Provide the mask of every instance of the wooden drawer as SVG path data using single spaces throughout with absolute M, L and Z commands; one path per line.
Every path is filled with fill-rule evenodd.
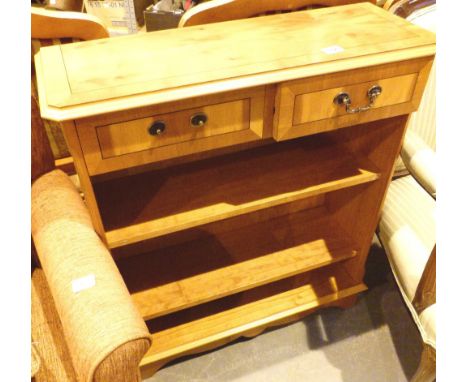
M 243 99 L 218 104 L 164 114 L 102 126 L 96 127 L 97 137 L 100 145 L 103 159 L 130 153 L 166 146 L 203 138 L 250 129 L 249 115 L 250 111 L 250 99 Z M 150 133 L 151 127 L 156 128 L 161 125 L 164 129 L 160 134 Z M 196 124 L 197 117 L 205 117 L 206 121 L 202 125 Z
M 95 175 L 218 148 L 261 139 L 263 135 L 263 115 L 265 91 L 263 87 L 193 99 L 155 106 L 137 110 L 133 110 L 77 121 L 77 131 L 90 175 Z M 195 124 L 198 115 L 207 119 L 200 125 Z M 158 127 L 164 130 L 156 132 Z
M 274 138 L 279 141 L 322 132 L 366 122 L 408 113 L 416 110 L 419 104 L 422 92 L 432 61 L 426 58 L 421 59 L 378 66 L 294 81 L 286 82 L 280 85 L 277 93 L 275 123 L 273 131 Z M 350 95 L 351 103 L 350 108 L 364 107 L 369 104 L 368 90 L 375 85 L 379 85 L 382 90 L 370 109 L 354 113 L 347 113 L 345 105 L 338 105 L 333 101 L 337 95 L 344 92 Z

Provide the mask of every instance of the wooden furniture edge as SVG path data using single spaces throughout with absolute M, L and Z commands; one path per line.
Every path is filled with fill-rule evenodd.
M 420 280 L 417 286 L 416 292 L 412 302 L 415 309 L 418 315 L 428 307 L 436 303 L 436 247 L 435 245 L 427 262 Z
M 436 350 L 431 346 L 423 342 L 423 347 L 418 368 L 416 372 L 412 377 L 411 382 L 431 382 L 435 380 L 436 376 Z
M 85 200 L 95 229 L 97 233 L 107 247 L 107 240 L 103 223 L 100 214 L 92 183 L 91 182 L 80 144 L 74 121 L 68 121 L 62 123 L 64 135 L 68 148 L 75 159 L 74 161 L 74 165 L 79 176 L 81 188 L 82 188 L 85 195 Z

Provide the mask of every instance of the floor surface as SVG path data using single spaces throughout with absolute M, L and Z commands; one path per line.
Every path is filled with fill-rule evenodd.
M 365 282 L 370 289 L 361 294 L 357 303 L 351 308 L 344 310 L 337 308 L 322 309 L 302 320 L 284 327 L 269 330 L 250 340 L 242 339 L 213 351 L 179 360 L 169 364 L 144 382 L 307 382 L 311 381 L 326 382 L 405 382 L 410 380 L 418 365 L 421 348 L 419 333 L 400 295 L 392 275 L 384 252 L 375 237 L 368 259 Z

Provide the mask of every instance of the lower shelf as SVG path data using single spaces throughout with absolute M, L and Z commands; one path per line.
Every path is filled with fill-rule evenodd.
M 118 260 L 117 264 L 132 296 L 134 302 L 143 318 L 147 320 L 244 291 L 351 258 L 358 254 L 358 248 L 339 228 L 330 217 L 324 207 L 310 209 L 257 222 L 226 232 L 216 232 L 216 226 L 204 227 L 198 239 L 148 253 Z
M 367 289 L 364 284 L 355 282 L 342 268 L 339 263 L 274 283 L 257 288 L 219 300 L 182 311 L 147 322 L 148 327 L 153 335 L 153 344 L 139 365 L 144 374 L 148 375 L 148 369 L 154 368 L 152 372 L 171 360 L 181 356 L 211 349 L 231 341 L 243 335 L 249 337 L 259 333 L 267 327 L 285 323 L 288 318 L 292 318 L 303 313 L 310 312 L 321 306 L 330 305 L 340 300 L 354 295 Z

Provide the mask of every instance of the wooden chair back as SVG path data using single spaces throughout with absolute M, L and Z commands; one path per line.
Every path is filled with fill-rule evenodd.
M 109 37 L 109 33 L 104 24 L 96 16 L 78 12 L 61 11 L 46 9 L 39 7 L 31 7 L 31 55 L 33 57 L 38 52 L 41 47 L 46 46 L 84 40 L 91 40 Z M 53 153 L 53 157 L 61 160 L 62 164 L 57 163 L 59 167 L 68 173 L 74 173 L 73 162 L 67 148 L 58 123 L 51 121 L 45 121 L 41 120 L 38 112 L 32 116 L 32 125 L 40 125 L 41 129 L 33 126 L 32 135 L 33 139 L 32 146 L 32 155 L 40 159 L 44 152 L 44 147 L 36 147 L 36 143 L 41 145 L 45 142 L 48 142 L 45 130 L 47 130 L 51 139 L 48 145 L 50 151 L 52 143 Z M 39 160 L 36 164 L 33 159 L 32 168 L 32 181 L 47 171 L 45 169 L 50 168 L 50 163 Z M 37 87 L 35 79 L 35 70 L 33 62 L 31 60 L 31 78 L 32 102 L 35 102 L 34 95 L 37 99 Z M 35 134 L 38 135 L 38 143 L 34 142 Z M 38 106 L 32 106 L 32 110 Z M 41 140 L 45 137 L 46 141 Z M 41 169 L 44 164 L 44 170 Z
M 318 7 L 335 6 L 355 3 L 367 1 L 375 4 L 377 0 L 213 0 L 193 7 L 184 14 L 179 23 L 178 27 L 185 27 L 211 23 L 234 20 L 252 17 L 270 13 L 290 12 L 297 10 L 305 9 L 309 7 Z
M 55 161 L 44 126 L 44 123 L 40 115 L 39 107 L 35 98 L 31 95 L 31 183 L 41 176 L 51 171 L 55 168 Z
M 77 12 L 60 11 L 50 10 L 38 7 L 31 7 L 31 37 L 34 39 L 49 39 L 72 38 L 83 40 L 90 40 L 109 37 L 109 32 L 102 22 L 95 16 L 83 13 Z
M 436 0 L 387 0 L 384 5 L 383 8 L 403 18 L 407 18 L 409 16 L 414 12 L 420 9 L 436 4 Z

